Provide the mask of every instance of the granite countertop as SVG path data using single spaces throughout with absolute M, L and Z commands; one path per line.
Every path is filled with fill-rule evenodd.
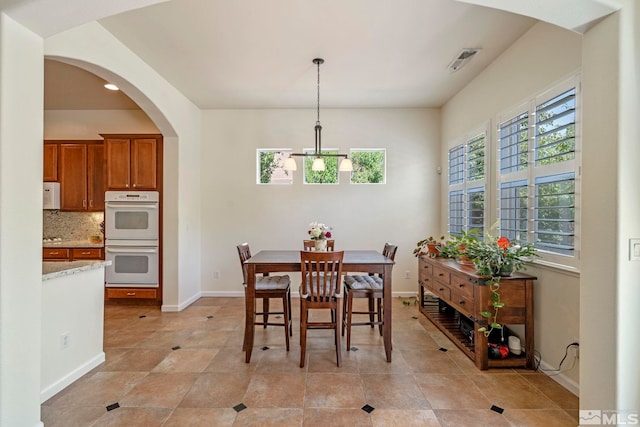
M 96 260 L 89 260 L 85 261 L 73 261 L 45 262 L 42 263 L 42 269 L 43 273 L 42 280 L 44 281 L 68 275 L 76 274 L 81 272 L 88 271 L 100 268 L 104 268 L 106 266 L 111 265 L 112 261 Z
M 52 242 L 43 242 L 43 248 L 104 248 L 104 239 L 99 243 L 91 243 L 88 238 L 84 240 L 68 240 Z

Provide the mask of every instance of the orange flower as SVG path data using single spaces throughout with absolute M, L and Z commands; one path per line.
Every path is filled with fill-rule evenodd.
M 497 245 L 503 249 L 506 250 L 510 246 L 510 242 L 508 238 L 504 237 L 500 237 L 497 241 Z

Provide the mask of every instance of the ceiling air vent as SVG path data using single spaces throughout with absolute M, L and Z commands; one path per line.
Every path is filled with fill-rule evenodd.
M 460 69 L 479 52 L 480 49 L 476 48 L 464 48 L 458 55 L 447 67 L 452 74 Z

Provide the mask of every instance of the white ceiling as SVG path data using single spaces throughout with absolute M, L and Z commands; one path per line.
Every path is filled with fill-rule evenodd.
M 321 56 L 325 61 L 320 70 L 321 107 L 439 107 L 462 88 L 537 21 L 519 15 L 451 0 L 325 0 L 321 2 L 306 0 L 175 0 L 144 7 L 98 21 L 200 108 L 308 108 L 316 105 L 317 70 L 311 59 Z M 46 67 L 45 109 L 122 108 L 122 102 L 81 75 L 68 76 L 71 66 L 57 63 Z M 452 75 L 446 67 L 465 48 L 483 49 L 463 68 Z M 80 87 L 84 81 L 90 87 Z

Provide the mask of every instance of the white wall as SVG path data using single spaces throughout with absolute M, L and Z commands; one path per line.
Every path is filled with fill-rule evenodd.
M 0 12 L 0 237 L 0 404 L 0 425 L 33 426 L 39 424 L 40 334 L 42 196 L 42 122 L 30 118 L 42 116 L 43 70 L 42 40 Z
M 499 113 L 520 103 L 580 69 L 581 65 L 581 36 L 549 24 L 539 22 L 442 108 L 442 163 L 446 171 L 446 157 L 450 144 L 462 135 L 483 123 L 490 122 L 490 141 L 493 148 L 497 138 L 495 117 Z M 535 349 L 539 351 L 547 368 L 557 367 L 565 352 L 565 347 L 580 335 L 579 303 L 580 299 L 580 283 L 577 275 L 547 268 L 529 268 L 527 272 L 539 277 L 534 286 Z M 489 179 L 487 200 L 489 204 L 490 218 L 486 221 L 489 226 L 497 221 L 496 191 Z M 580 369 L 576 368 L 559 377 L 565 386 L 577 393 Z M 446 230 L 447 218 L 447 183 L 443 179 L 440 199 L 442 228 Z M 489 165 L 491 177 L 495 176 L 495 162 Z
M 439 114 L 438 110 L 420 109 L 320 110 L 323 129 L 323 148 L 339 148 L 343 154 L 350 148 L 387 148 L 387 183 L 383 185 L 350 185 L 347 173 L 340 173 L 340 185 L 303 185 L 300 159 L 293 185 L 256 185 L 256 148 L 291 148 L 297 152 L 314 146 L 315 110 L 241 110 L 207 111 L 203 112 L 202 175 L 202 254 L 202 288 L 205 295 L 221 295 L 232 292 L 242 296 L 242 277 L 235 245 L 248 241 L 254 253 L 262 249 L 299 249 L 306 235 L 309 223 L 317 220 L 332 226 L 337 249 L 382 249 L 385 241 L 399 245 L 393 277 L 393 293 L 417 293 L 417 262 L 411 253 L 417 241 L 438 230 L 439 176 L 435 171 L 440 154 L 439 143 Z M 411 279 L 404 279 L 404 271 L 410 271 Z M 214 272 L 219 272 L 219 279 L 214 279 Z
M 103 349 L 104 297 L 104 268 L 95 269 L 42 281 L 42 304 L 41 401 L 45 401 L 106 360 Z M 68 334 L 69 344 L 67 348 L 61 348 L 60 338 L 62 334 Z
M 100 133 L 160 133 L 159 129 L 142 110 L 94 110 L 90 111 L 84 110 L 44 110 L 44 139 L 102 139 Z

